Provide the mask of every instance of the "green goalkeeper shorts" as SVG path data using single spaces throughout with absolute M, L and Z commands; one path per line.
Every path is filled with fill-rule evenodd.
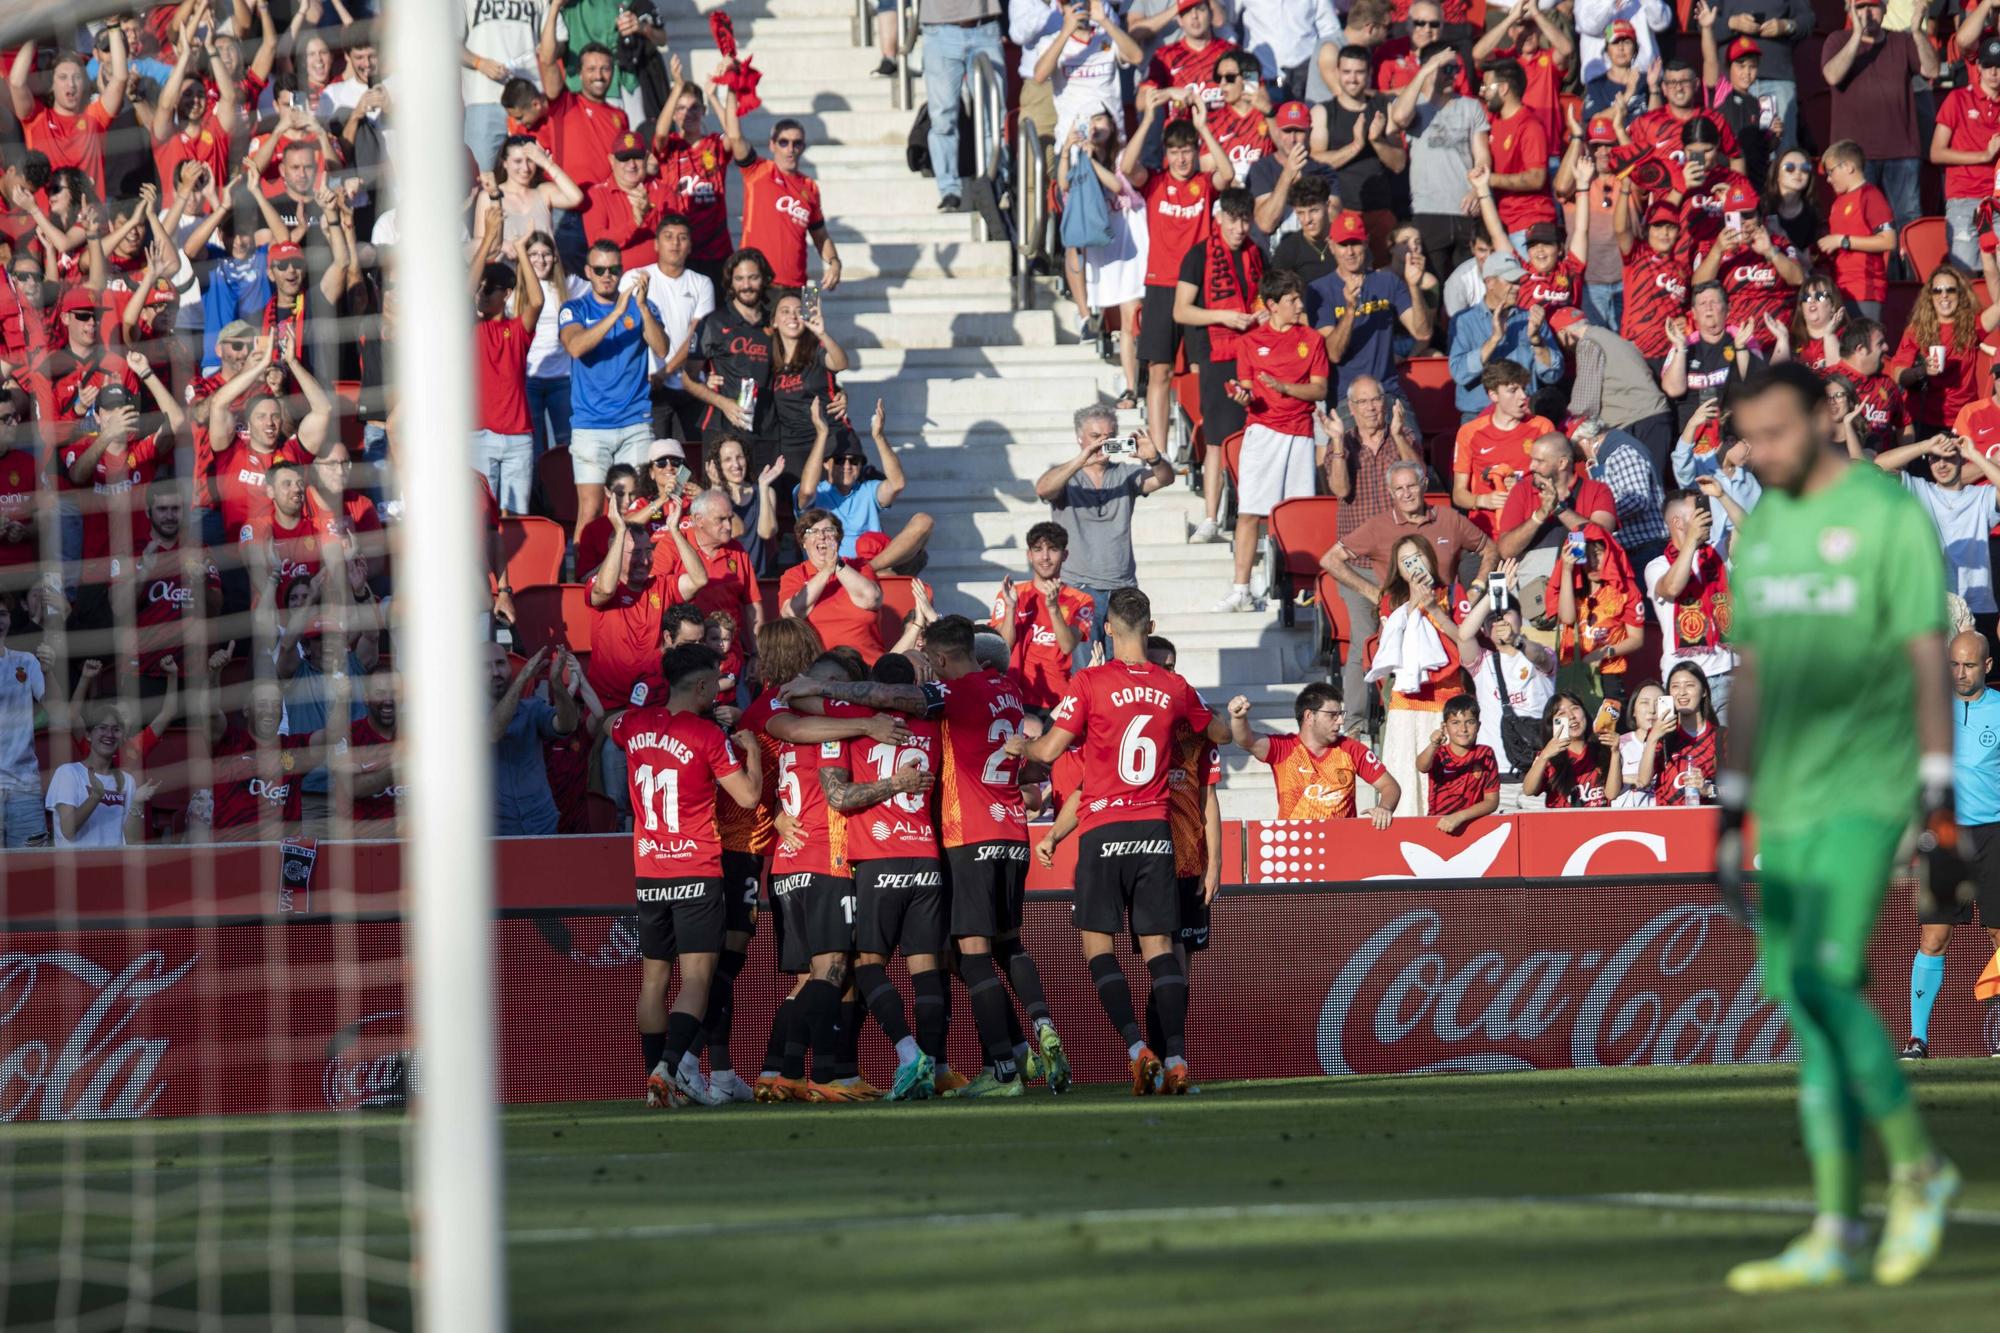
M 1858 989 L 1865 979 L 1867 948 L 1908 821 L 1874 816 L 1842 815 L 1829 817 L 1807 832 L 1795 836 L 1758 837 L 1760 936 L 1765 995 L 1778 1000 L 1789 996 L 1799 967 L 1815 968 L 1828 981 Z

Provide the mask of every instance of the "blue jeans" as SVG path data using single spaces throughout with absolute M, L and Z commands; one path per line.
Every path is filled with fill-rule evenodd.
M 507 112 L 498 102 L 489 104 L 478 104 L 465 107 L 463 137 L 465 144 L 474 157 L 478 169 L 482 171 L 495 168 L 495 161 L 507 135 Z
M 583 223 L 581 211 L 556 209 L 554 213 L 555 219 L 554 238 L 557 250 L 567 272 L 580 274 L 585 271 L 589 242 Z
M 28 846 L 30 841 L 44 836 L 48 828 L 47 817 L 41 793 L 35 789 L 7 790 L 0 805 L 0 847 L 16 848 Z
M 533 470 L 533 443 L 531 434 L 506 434 L 476 429 L 471 435 L 475 466 L 492 486 L 495 498 L 504 513 L 516 515 L 527 514 Z
M 1919 191 L 1919 158 L 1895 158 L 1866 162 L 1863 175 L 1869 183 L 1877 186 L 1887 198 L 1898 231 L 1921 214 Z M 1976 254 L 1972 266 L 1977 269 Z
M 1774 153 L 1781 154 L 1797 146 L 1798 112 L 1796 82 L 1789 80 L 1769 80 L 1760 78 L 1752 82 L 1750 90 L 1752 96 L 1760 98 L 1767 96 L 1772 97 L 1774 117 L 1782 121 L 1781 133 Z
M 1615 332 L 1620 329 L 1622 316 L 1622 282 L 1585 283 L 1582 294 L 1582 308 L 1589 319 Z
M 1089 596 L 1093 603 L 1093 630 L 1091 636 L 1079 642 L 1072 659 L 1072 671 L 1083 670 L 1089 663 L 1093 645 L 1104 641 L 1105 635 L 1104 623 L 1109 600 L 1115 589 L 1099 588 L 1081 584 L 1071 584 L 1079 591 Z
M 1975 276 L 1981 272 L 1979 246 L 1980 236 L 1976 219 L 1982 201 L 1977 199 L 1945 199 L 1945 213 L 1948 223 L 1951 258 Z
M 957 172 L 959 155 L 957 123 L 962 87 L 975 57 L 983 52 L 1004 75 L 1000 23 L 988 22 L 971 28 L 947 24 L 924 24 L 924 82 L 930 117 L 928 148 L 940 197 L 963 195 L 963 183 Z
M 567 448 L 571 437 L 571 381 L 569 375 L 530 377 L 525 382 L 536 460 L 552 448 Z

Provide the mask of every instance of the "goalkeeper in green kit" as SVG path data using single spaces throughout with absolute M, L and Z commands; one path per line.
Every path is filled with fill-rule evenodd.
M 1911 820 L 1919 817 L 1920 878 L 1946 900 L 1959 892 L 1966 873 L 1956 854 L 1943 562 L 1936 529 L 1895 478 L 1851 460 L 1834 442 L 1823 381 L 1801 365 L 1781 364 L 1753 375 L 1730 396 L 1733 432 L 1750 444 L 1750 464 L 1765 492 L 1734 542 L 1732 639 L 1738 650 L 1727 761 L 1718 783 L 1723 814 L 1716 866 L 1726 907 L 1747 921 L 1741 885 L 1745 810 L 1756 819 L 1760 861 L 1759 948 L 1767 994 L 1785 1005 L 1799 1050 L 1800 1118 L 1818 1206 L 1814 1226 L 1774 1258 L 1741 1264 L 1727 1274 L 1730 1288 L 1747 1294 L 1834 1285 L 1860 1278 L 1865 1264 L 1860 1175 L 1864 1123 L 1879 1134 L 1891 1171 L 1887 1218 L 1873 1261 L 1874 1280 L 1891 1285 L 1908 1282 L 1935 1258 L 1960 1173 L 1932 1145 L 1904 1079 L 1895 1050 L 1863 993 L 1867 943 Z

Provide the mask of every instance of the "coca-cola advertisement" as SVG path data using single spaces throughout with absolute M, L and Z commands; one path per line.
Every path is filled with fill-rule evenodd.
M 1712 823 L 1697 811 L 1489 819 L 1452 838 L 1425 821 L 1231 827 L 1226 859 L 1248 872 L 1215 903 L 1210 947 L 1192 958 L 1189 1058 L 1201 1079 L 1764 1061 L 1795 1056 L 1781 1013 L 1763 996 L 1752 935 L 1719 912 L 1712 887 L 1684 873 L 1712 853 Z M 320 1110 L 393 1111 L 421 1093 L 421 1038 L 408 1023 L 403 925 L 276 913 L 208 925 L 12 931 L 0 937 L 0 1121 Z M 644 1092 L 631 1008 L 640 968 L 634 919 L 624 903 L 581 904 L 629 892 L 629 875 L 578 876 L 578 846 L 624 840 L 510 841 L 501 860 L 502 919 L 493 924 L 501 1094 L 509 1102 L 635 1098 Z M 1111 1082 L 1126 1077 L 1124 1049 L 1102 1014 L 1060 891 L 1031 893 L 1024 929 L 1080 1079 Z M 1970 989 L 1987 956 L 1983 939 L 1952 949 L 1930 1035 L 1937 1056 L 1984 1055 L 2000 1038 L 2000 1011 L 1976 1008 Z M 1892 884 L 1870 960 L 1875 1005 L 1900 1037 L 1915 930 L 1908 883 Z M 760 929 L 736 989 L 734 1052 L 747 1073 L 759 1063 L 773 1010 L 789 979 L 775 973 L 769 929 Z M 393 847 L 356 858 L 336 843 L 333 857 L 365 877 L 393 880 Z M 979 1054 L 961 996 L 950 1043 L 953 1064 L 972 1069 Z M 890 1075 L 894 1055 L 871 1024 L 862 1042 L 863 1069 L 879 1082 Z M 570 875 L 541 878 L 542 909 L 521 876 L 566 849 Z M 1149 982 L 1139 958 L 1124 959 L 1139 1000 Z

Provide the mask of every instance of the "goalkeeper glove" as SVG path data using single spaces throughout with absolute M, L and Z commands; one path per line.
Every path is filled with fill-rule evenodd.
M 1744 842 L 1743 829 L 1749 780 L 1740 772 L 1726 771 L 1719 775 L 1717 785 L 1720 819 L 1715 855 L 1718 892 L 1722 906 L 1732 919 L 1747 927 L 1752 924 L 1752 915 L 1743 887 Z
M 1929 914 L 1944 910 L 1954 911 L 1972 900 L 1974 891 L 1971 875 L 1960 848 L 1960 833 L 1955 818 L 1952 758 L 1941 755 L 1924 755 L 1920 761 L 1921 818 L 1916 841 L 1919 912 Z

